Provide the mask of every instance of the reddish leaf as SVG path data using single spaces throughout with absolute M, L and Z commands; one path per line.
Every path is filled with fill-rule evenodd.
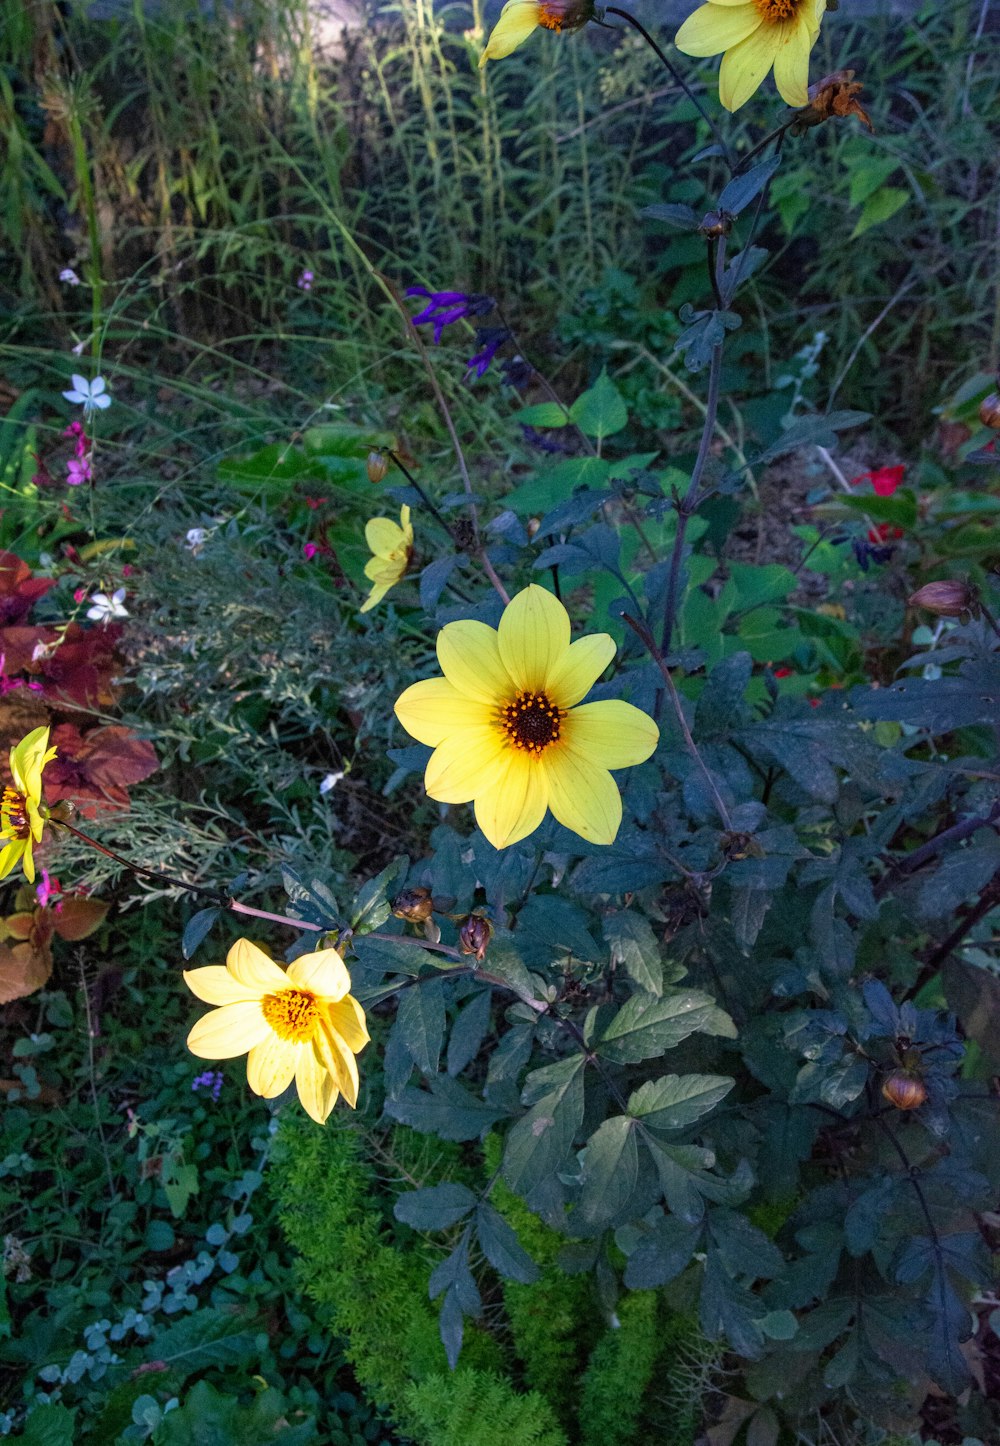
M 52 953 L 47 943 L 37 950 L 28 943 L 22 943 L 11 947 L 0 943 L 0 1003 L 5 1004 L 32 994 L 46 984 L 52 972 Z
M 75 724 L 62 724 L 52 731 L 52 743 L 57 749 L 57 755 L 45 772 L 45 796 L 50 805 L 61 799 L 73 799 L 84 817 L 93 817 L 98 807 L 118 809 L 128 807 L 129 797 L 125 785 L 146 778 L 159 766 L 153 747 L 120 724 L 94 729 L 82 736 Z
M 28 616 L 35 602 L 54 585 L 54 579 L 34 578 L 28 565 L 14 554 L 0 550 L 0 625 L 23 622 Z
M 53 924 L 55 932 L 62 939 L 73 942 L 84 939 L 93 933 L 104 920 L 108 912 L 109 904 L 80 896 L 71 895 L 65 897 L 49 911 L 53 914 Z

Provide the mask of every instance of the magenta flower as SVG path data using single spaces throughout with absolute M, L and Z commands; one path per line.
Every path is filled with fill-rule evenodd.
M 89 457 L 75 458 L 69 460 L 67 464 L 67 485 L 76 486 L 92 482 L 93 476 Z
M 308 561 L 312 561 L 320 550 L 319 545 L 313 542 L 306 542 L 303 546 L 302 550 L 304 558 Z

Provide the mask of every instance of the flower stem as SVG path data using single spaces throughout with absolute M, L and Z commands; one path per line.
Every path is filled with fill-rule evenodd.
M 454 542 L 453 534 L 450 527 L 426 491 L 401 460 L 397 453 L 390 449 L 386 449 L 386 454 L 405 477 L 409 483 L 419 495 L 435 519 Z
M 136 864 L 110 849 L 65 820 L 50 817 L 50 824 L 65 829 L 74 836 L 134 874 L 176 887 L 195 895 L 208 899 L 218 907 L 234 912 L 288 925 L 299 929 L 317 932 L 326 932 L 324 926 L 259 909 L 243 903 L 222 892 L 199 885 L 192 885 L 165 873 Z

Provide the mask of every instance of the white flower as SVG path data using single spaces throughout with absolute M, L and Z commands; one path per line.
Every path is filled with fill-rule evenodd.
M 72 347 L 71 350 L 74 355 L 81 356 L 89 339 L 83 339 Z
M 319 785 L 319 792 L 321 796 L 325 795 L 333 790 L 337 784 L 345 775 L 344 770 L 327 773 L 321 781 Z
M 195 527 L 187 530 L 185 545 L 190 551 L 196 555 L 207 539 L 209 534 L 207 529 L 202 527 Z
M 59 274 L 59 280 L 64 283 L 72 286 L 76 286 L 80 284 L 80 279 L 73 269 L 66 267 Z
M 83 406 L 85 416 L 92 414 L 96 410 L 103 410 L 111 405 L 111 397 L 107 393 L 106 384 L 103 378 L 97 375 L 91 383 L 81 375 L 72 374 L 73 390 L 63 392 L 64 399 Z
M 93 621 L 107 622 L 113 618 L 121 618 L 129 616 L 127 609 L 122 605 L 126 594 L 126 588 L 120 588 L 109 597 L 106 593 L 98 592 L 91 596 L 90 601 L 92 605 L 88 610 L 86 616 Z

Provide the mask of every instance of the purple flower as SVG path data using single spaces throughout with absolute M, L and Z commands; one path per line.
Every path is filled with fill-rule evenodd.
M 855 538 L 852 542 L 852 547 L 861 570 L 867 573 L 871 562 L 881 565 L 887 563 L 892 557 L 895 549 L 891 546 L 879 545 L 874 545 L 866 539 Z
M 85 456 L 70 459 L 67 464 L 67 484 L 71 486 L 78 486 L 92 481 L 92 471 L 89 458 Z
M 192 1079 L 192 1091 L 196 1093 L 202 1088 L 211 1090 L 213 1102 L 217 1103 L 220 1095 L 224 1077 L 220 1071 L 208 1070 Z
M 467 378 L 473 374 L 482 377 L 495 357 L 497 351 L 510 337 L 510 333 L 505 327 L 476 328 L 476 341 L 479 349 L 467 362 Z
M 517 390 L 522 390 L 529 385 L 535 374 L 534 369 L 521 355 L 517 354 L 513 357 L 505 358 L 500 365 L 502 383 Z
M 307 269 L 302 271 L 296 282 L 297 287 L 302 290 L 307 292 L 311 290 L 314 279 L 314 273 Z
M 493 298 L 483 294 L 470 294 L 458 291 L 448 291 L 432 292 L 423 287 L 415 286 L 407 289 L 405 293 L 406 297 L 419 296 L 428 299 L 428 304 L 422 311 L 411 318 L 413 324 L 432 323 L 434 330 L 434 343 L 439 345 L 444 326 L 471 316 L 484 316 L 494 309 L 496 303 Z
M 521 430 L 525 441 L 530 445 L 545 453 L 556 454 L 567 454 L 571 449 L 566 443 L 554 437 L 546 435 L 527 424 L 521 423 Z

